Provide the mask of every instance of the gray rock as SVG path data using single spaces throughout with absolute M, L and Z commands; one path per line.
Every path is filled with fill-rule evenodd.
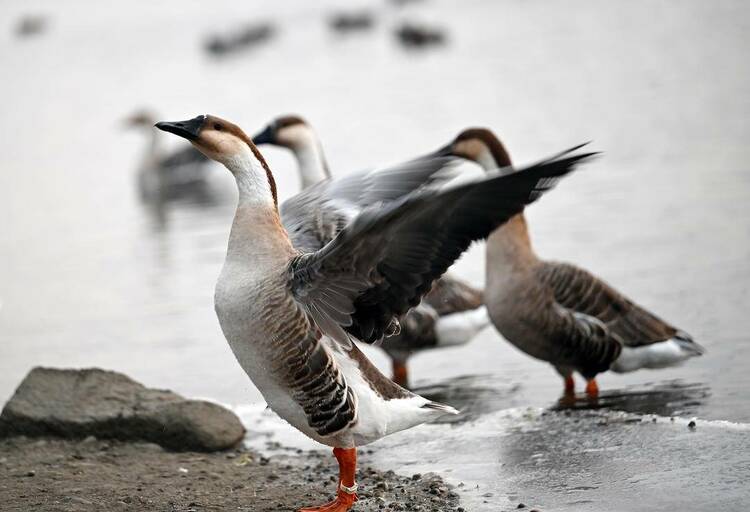
M 0 414 L 0 438 L 15 435 L 38 436 L 49 435 L 71 438 L 85 438 L 90 435 L 100 439 L 141 440 L 152 442 L 173 450 L 215 451 L 235 446 L 244 436 L 244 428 L 234 413 L 216 404 L 204 401 L 188 400 L 168 390 L 150 389 L 122 374 L 98 369 L 77 370 L 42 368 L 36 367 L 27 375 Z

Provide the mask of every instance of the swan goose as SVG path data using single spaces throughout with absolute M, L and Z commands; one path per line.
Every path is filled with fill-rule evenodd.
M 587 395 L 594 397 L 598 395 L 597 374 L 609 370 L 620 373 L 646 368 L 661 368 L 676 365 L 704 353 L 704 349 L 685 332 L 671 325 L 637 304 L 591 273 L 572 264 L 541 260 L 532 247 L 525 217 L 522 210 L 488 236 L 486 248 L 486 280 L 485 299 L 492 323 L 507 340 L 525 353 L 552 364 L 564 380 L 565 393 L 570 396 L 575 392 L 574 371 L 585 377 Z M 511 160 L 504 146 L 491 130 L 483 128 L 471 128 L 462 132 L 449 144 L 431 155 L 436 156 L 456 156 L 476 162 L 486 171 L 511 167 Z
M 364 209 L 322 248 L 308 253 L 296 247 L 281 222 L 274 178 L 262 155 L 240 127 L 214 116 L 202 115 L 187 121 L 156 123 L 157 128 L 188 139 L 200 152 L 224 165 L 234 175 L 239 191 L 238 205 L 230 233 L 226 259 L 215 290 L 215 308 L 221 328 L 241 366 L 276 413 L 309 437 L 332 448 L 339 465 L 339 487 L 334 501 L 320 507 L 300 509 L 304 512 L 345 512 L 356 502 L 356 447 L 457 410 L 409 392 L 382 375 L 350 340 L 377 342 L 393 331 L 398 317 L 406 313 L 473 241 L 484 237 L 548 189 L 590 154 L 563 154 L 506 177 L 496 173 L 456 187 L 418 191 L 391 202 Z
M 392 380 L 403 387 L 409 387 L 408 359 L 414 354 L 423 350 L 461 345 L 467 343 L 490 323 L 483 301 L 482 291 L 455 277 L 446 274 L 437 280 L 419 305 L 411 309 L 401 321 L 400 333 L 391 337 L 380 346 L 390 357 L 392 364 Z M 319 138 L 310 124 L 298 115 L 283 115 L 273 120 L 260 132 L 253 137 L 253 142 L 257 145 L 268 144 L 289 149 L 295 157 L 303 190 L 331 178 L 331 174 Z M 312 194 L 322 209 L 341 209 L 340 199 L 334 195 L 318 195 L 313 191 L 301 195 Z M 324 226 L 319 237 L 321 248 L 331 231 L 329 226 Z M 352 217 L 361 210 L 361 205 L 354 208 L 349 205 L 344 210 Z M 377 196 L 369 196 L 370 202 L 380 200 Z M 310 218 L 321 218 L 319 213 Z

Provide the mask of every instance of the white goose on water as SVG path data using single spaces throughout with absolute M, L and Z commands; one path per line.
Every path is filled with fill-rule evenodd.
M 474 240 L 481 239 L 551 187 L 558 178 L 566 174 L 591 154 L 571 155 L 567 153 L 507 176 L 496 173 L 456 187 L 422 190 L 371 208 L 366 208 L 321 249 L 310 252 L 295 246 L 280 220 L 273 174 L 251 140 L 238 126 L 216 117 L 203 115 L 187 121 L 157 123 L 157 127 L 187 139 L 205 155 L 224 164 L 235 177 L 240 197 L 230 234 L 226 259 L 215 292 L 215 307 L 222 330 L 238 360 L 272 410 L 309 437 L 333 448 L 339 465 L 339 487 L 335 501 L 321 507 L 302 509 L 307 512 L 345 512 L 356 502 L 356 447 L 457 410 L 408 392 L 382 375 L 351 341 L 352 337 L 373 343 L 396 330 L 399 317 L 416 305 L 431 286 Z
M 692 357 L 702 355 L 705 350 L 686 333 L 674 327 L 632 301 L 598 278 L 585 270 L 570 264 L 542 260 L 533 251 L 524 214 L 520 212 L 490 235 L 487 241 L 486 271 L 487 281 L 485 292 L 486 302 L 493 324 L 508 341 L 529 355 L 551 363 L 564 379 L 566 395 L 574 394 L 575 388 L 573 372 L 579 372 L 587 381 L 586 391 L 589 396 L 598 396 L 597 374 L 607 371 L 628 372 L 644 368 L 658 369 L 679 364 Z M 485 128 L 472 128 L 461 132 L 451 143 L 431 155 L 436 156 L 457 156 L 476 162 L 487 171 L 511 167 L 510 155 L 494 133 Z
M 380 346 L 392 360 L 392 380 L 405 388 L 409 385 L 408 359 L 416 353 L 426 350 L 466 344 L 490 323 L 486 308 L 483 303 L 482 291 L 455 277 L 445 274 L 433 286 L 419 305 L 411 309 L 401 321 L 400 333 L 391 337 Z M 350 220 L 364 208 L 384 199 L 373 192 L 353 203 L 340 191 L 323 188 L 310 188 L 332 177 L 318 136 L 308 122 L 296 115 L 285 115 L 275 119 L 252 139 L 256 145 L 269 144 L 289 149 L 295 157 L 303 189 L 295 202 L 305 201 L 309 210 L 311 204 L 318 205 L 319 211 L 307 216 L 295 216 L 304 219 L 335 219 L 340 227 L 339 217 L 334 215 L 322 215 L 323 211 L 342 212 Z M 399 192 L 403 194 L 413 181 L 406 180 L 411 168 L 401 166 L 385 171 L 391 174 L 401 173 Z M 334 231 L 319 221 L 310 228 L 319 230 L 319 248 L 329 241 Z M 384 175 L 381 171 L 377 173 L 365 173 L 366 176 L 376 177 Z M 286 216 L 287 209 L 282 205 L 282 221 Z

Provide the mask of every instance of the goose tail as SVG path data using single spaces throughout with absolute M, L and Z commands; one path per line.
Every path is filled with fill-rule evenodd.
M 459 414 L 459 411 L 453 407 L 437 402 L 429 401 L 420 408 L 436 412 L 438 416 L 437 417 L 448 414 L 455 415 Z
M 705 348 L 696 342 L 686 332 L 678 331 L 672 338 L 648 345 L 635 347 L 624 347 L 620 355 L 610 369 L 618 373 L 624 373 L 641 369 L 656 369 L 679 365 L 692 357 L 701 356 L 706 352 Z

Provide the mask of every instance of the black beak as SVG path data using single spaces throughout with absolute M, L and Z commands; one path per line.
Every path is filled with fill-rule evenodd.
M 264 130 L 256 134 L 252 139 L 252 140 L 255 145 L 270 144 L 275 144 L 274 129 L 270 123 Z
M 207 116 L 202 115 L 189 120 L 177 122 L 160 122 L 155 124 L 155 127 L 161 130 L 172 133 L 192 141 L 197 139 L 201 129 Z

